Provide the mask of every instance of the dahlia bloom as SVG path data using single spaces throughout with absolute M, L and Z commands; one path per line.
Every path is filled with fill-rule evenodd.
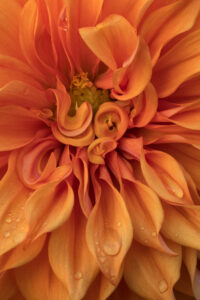
M 199 267 L 200 233 L 200 28 L 200 0 L 0 0 L 0 258 L 0 300 L 102 300 L 106 299 L 113 300 L 169 300 L 200 299 L 200 271 Z

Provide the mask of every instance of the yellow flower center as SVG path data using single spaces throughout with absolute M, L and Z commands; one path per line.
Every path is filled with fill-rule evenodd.
M 96 113 L 100 105 L 105 102 L 110 101 L 109 94 L 108 90 L 104 90 L 96 88 L 93 84 L 88 78 L 88 77 L 87 73 L 80 73 L 82 74 L 75 75 L 72 80 L 70 87 L 71 106 L 70 108 L 69 115 L 73 116 L 74 115 L 75 115 L 77 109 L 81 104 L 85 102 L 89 102 L 91 105 L 94 113 Z

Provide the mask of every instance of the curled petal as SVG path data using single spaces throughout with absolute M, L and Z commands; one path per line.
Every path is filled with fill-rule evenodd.
M 167 255 L 150 248 L 145 247 L 136 242 L 132 246 L 127 256 L 124 273 L 125 275 L 125 280 L 130 289 L 134 291 L 142 297 L 147 298 L 153 300 L 158 300 L 162 299 L 164 300 L 173 299 L 173 287 L 176 282 L 179 278 L 180 274 L 181 262 L 182 258 L 181 251 L 181 247 L 172 242 L 168 242 L 170 248 L 179 255 L 172 257 Z
M 111 138 L 107 137 L 101 137 L 103 138 L 99 138 L 92 142 L 88 148 L 88 158 L 90 162 L 97 164 L 105 164 L 104 157 L 105 159 L 106 154 L 114 150 L 117 146 L 117 144 L 115 140 Z
M 130 122 L 129 120 L 130 125 L 138 127 L 143 127 L 147 125 L 152 119 L 156 113 L 158 105 L 158 100 L 155 88 L 154 87 L 151 83 L 149 83 L 143 93 L 134 99 L 133 100 L 134 107 L 130 114 Z
M 51 266 L 56 275 L 67 288 L 69 292 L 70 298 L 76 300 L 82 299 L 86 292 L 88 288 L 96 276 L 98 272 L 98 267 L 97 263 L 95 259 L 89 250 L 86 243 L 85 234 L 87 220 L 83 214 L 78 203 L 74 208 L 72 213 L 68 221 L 52 233 L 49 244 L 49 257 Z
M 120 100 L 127 100 L 132 98 L 140 94 L 145 88 L 149 82 L 151 77 L 152 69 L 151 60 L 148 48 L 145 42 L 140 38 L 138 44 L 136 51 L 132 59 L 129 64 L 122 67 L 116 70 L 113 75 L 113 82 L 114 88 L 111 93 L 114 98 Z
M 166 153 L 160 151 L 156 151 L 152 150 L 141 156 L 141 166 L 144 177 L 150 187 L 162 198 L 168 202 L 172 204 L 179 205 L 192 204 L 193 202 L 190 195 L 186 180 L 179 164 L 173 157 Z
M 43 122 L 36 118 L 33 113 L 29 110 L 19 106 L 4 106 L 0 108 L 0 150 L 5 151 L 14 149 L 19 148 L 31 142 L 35 137 L 38 131 L 45 127 Z
M 26 204 L 25 210 L 26 218 L 29 224 L 29 238 L 36 238 L 40 236 L 46 232 L 52 231 L 58 227 L 66 221 L 70 215 L 74 204 L 74 196 L 73 191 L 70 185 L 63 181 L 60 183 L 50 183 L 38 189 L 31 195 Z
M 133 158 L 139 160 L 142 152 L 143 146 L 143 142 L 142 137 L 136 138 L 122 137 L 119 142 L 118 145 L 118 149 L 124 153 L 122 154 L 128 155 L 129 158 Z
M 154 66 L 159 56 L 162 49 L 167 42 L 176 36 L 190 29 L 194 24 L 196 18 L 198 14 L 200 7 L 199 2 L 195 0 L 188 1 L 186 0 L 181 0 L 165 6 L 158 9 L 151 13 L 145 20 L 141 28 L 140 32 L 149 46 L 151 54 L 152 60 Z
M 125 62 L 130 59 L 134 52 L 137 46 L 137 42 L 138 38 L 135 30 L 127 20 L 123 17 L 119 15 L 110 15 L 101 23 L 100 23 L 95 27 L 82 28 L 78 31 L 80 31 L 81 36 L 87 45 L 95 54 L 98 58 L 102 61 L 112 70 L 122 67 Z
M 100 180 L 99 185 L 100 183 L 101 191 L 100 198 L 95 205 L 89 217 L 86 231 L 87 243 L 90 250 L 97 260 L 101 270 L 109 281 L 115 285 L 118 280 L 123 260 L 129 248 L 132 241 L 133 230 L 130 218 L 123 199 L 117 190 L 108 182 L 104 180 Z
M 110 102 L 108 102 L 101 105 L 95 116 L 94 123 L 94 130 L 97 137 L 108 137 L 112 138 L 116 140 L 123 136 L 123 135 L 127 129 L 128 125 L 128 115 L 126 111 L 121 107 L 118 104 Z
M 32 188 L 36 189 L 46 183 L 58 181 L 67 177 L 71 173 L 72 169 L 70 165 L 61 166 L 57 167 L 60 156 L 62 149 L 60 143 L 55 140 L 53 136 L 48 136 L 50 137 L 38 139 L 26 147 L 25 147 L 20 151 L 18 159 L 18 170 L 20 177 L 24 183 L 26 185 Z
M 66 91 L 63 85 L 59 83 L 59 89 L 55 90 L 50 90 L 55 94 L 57 103 L 57 122 L 52 123 L 52 130 L 55 137 L 61 142 L 65 144 L 69 144 L 75 146 L 85 146 L 89 144 L 93 140 L 94 136 L 91 124 L 93 114 L 91 106 L 88 102 L 84 102 L 77 110 L 74 116 L 69 115 L 70 111 L 71 101 L 69 94 Z
M 153 76 L 153 83 L 156 88 L 159 97 L 162 98 L 170 95 L 185 81 L 191 77 L 198 74 L 200 70 L 200 58 L 199 60 L 200 52 L 200 31 L 196 30 L 188 35 L 180 41 L 172 48 L 158 60 L 157 64 L 156 64 Z M 184 51 L 181 50 L 184 49 Z

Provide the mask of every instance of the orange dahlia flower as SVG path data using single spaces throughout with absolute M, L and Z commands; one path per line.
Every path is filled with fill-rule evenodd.
M 0 0 L 0 226 L 0 300 L 122 300 L 169 300 L 200 299 L 200 186 L 200 0 Z

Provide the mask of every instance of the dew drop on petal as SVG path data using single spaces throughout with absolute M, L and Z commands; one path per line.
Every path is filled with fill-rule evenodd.
M 152 233 L 152 237 L 156 237 L 157 235 L 157 234 L 154 230 Z
M 83 275 L 82 276 L 82 272 L 79 271 L 74 274 L 74 278 L 77 280 L 82 279 Z
M 121 223 L 119 221 L 117 224 L 118 227 L 121 227 Z
M 100 258 L 99 256 L 99 260 L 102 264 L 103 263 L 106 261 L 106 258 L 102 256 Z
M 20 218 L 17 218 L 16 221 L 18 224 L 20 222 Z
M 10 232 L 5 232 L 4 235 L 5 238 L 9 238 L 10 236 Z
M 163 293 L 167 291 L 168 290 L 168 286 L 166 281 L 165 280 L 161 280 L 159 283 L 159 287 L 158 285 L 160 293 Z
M 5 222 L 9 224 L 13 221 L 12 220 L 9 216 L 8 218 L 6 218 Z
M 144 227 L 141 227 L 140 230 L 143 231 L 144 231 Z
M 105 234 L 102 242 L 102 248 L 104 253 L 109 256 L 114 256 L 118 254 L 121 248 L 121 240 L 119 235 L 117 231 L 111 228 L 107 228 L 105 232 Z

